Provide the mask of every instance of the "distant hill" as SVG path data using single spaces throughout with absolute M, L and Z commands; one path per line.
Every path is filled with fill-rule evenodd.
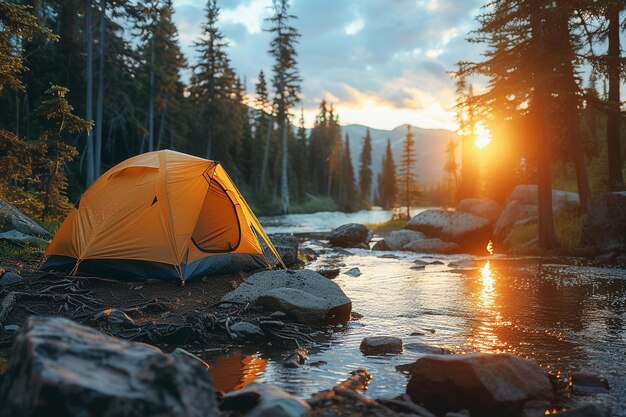
M 429 186 L 442 182 L 445 178 L 444 166 L 446 157 L 445 152 L 446 146 L 451 137 L 458 142 L 460 137 L 454 132 L 442 129 L 426 129 L 410 126 L 415 137 L 417 160 L 416 171 L 420 185 Z M 374 182 L 376 188 L 376 178 L 381 169 L 381 160 L 385 150 L 387 138 L 390 138 L 394 160 L 398 164 L 406 131 L 406 125 L 401 125 L 390 131 L 369 128 L 372 139 L 372 167 Z M 349 125 L 341 127 L 344 139 L 346 132 L 349 136 L 355 174 L 358 176 L 359 159 L 367 127 L 362 125 Z M 460 146 L 457 146 L 457 162 L 460 161 Z

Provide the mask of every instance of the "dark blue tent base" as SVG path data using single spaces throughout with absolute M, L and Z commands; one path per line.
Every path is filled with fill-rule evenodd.
M 75 274 L 80 275 L 107 277 L 118 279 L 137 280 L 155 279 L 181 281 L 181 273 L 176 266 L 156 262 L 131 260 L 102 260 L 86 259 L 81 261 Z M 182 279 L 187 280 L 199 277 L 226 274 L 237 272 L 248 272 L 268 267 L 260 255 L 234 254 L 225 254 L 207 257 L 188 264 L 181 264 Z M 77 259 L 69 257 L 54 255 L 49 257 L 41 268 L 42 270 L 68 273 L 75 268 Z

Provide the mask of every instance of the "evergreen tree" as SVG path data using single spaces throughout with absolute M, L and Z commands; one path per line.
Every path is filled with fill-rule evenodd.
M 289 210 L 289 202 L 287 137 L 288 119 L 290 115 L 290 110 L 299 99 L 301 79 L 298 72 L 297 66 L 295 45 L 300 35 L 295 27 L 291 26 L 290 21 L 297 17 L 288 13 L 289 5 L 288 0 L 273 0 L 274 15 L 268 19 L 271 25 L 269 30 L 274 36 L 270 44 L 269 54 L 276 60 L 273 69 L 274 74 L 272 82 L 276 92 L 275 103 L 277 119 L 280 126 L 281 146 L 281 184 L 282 212 L 286 214 Z
M 373 174 L 371 169 L 372 157 L 372 148 L 370 130 L 367 129 L 362 150 L 360 156 L 359 180 L 359 184 L 361 195 L 364 200 L 369 202 L 371 197 L 372 179 Z
M 272 108 L 269 98 L 264 72 L 261 69 L 256 86 L 256 92 L 255 107 L 257 111 L 257 116 L 255 122 L 255 129 L 257 140 L 263 144 L 262 159 L 261 168 L 258 180 L 257 189 L 257 193 L 262 193 L 265 189 L 268 175 L 269 157 L 272 134 L 273 129 Z
M 396 168 L 393 157 L 390 140 L 388 137 L 385 153 L 382 158 L 381 172 L 378 178 L 378 186 L 379 204 L 385 209 L 391 209 L 395 204 L 397 193 Z
M 346 211 L 355 211 L 360 205 L 358 202 L 358 195 L 357 188 L 354 176 L 354 171 L 352 163 L 350 146 L 348 133 L 346 134 L 344 142 L 343 151 L 341 154 L 341 172 L 339 184 L 338 203 L 341 210 Z
M 414 172 L 414 166 L 417 161 L 417 158 L 415 152 L 415 145 L 414 136 L 410 125 L 407 125 L 407 131 L 403 145 L 403 149 L 399 165 L 398 179 L 400 183 L 399 195 L 401 203 L 406 206 L 406 214 L 407 218 L 410 218 L 410 210 L 411 204 L 415 201 L 417 194 L 416 176 Z
M 446 162 L 444 166 L 444 170 L 448 177 L 448 186 L 449 204 L 456 205 L 457 195 L 459 185 L 458 182 L 458 165 L 456 161 L 456 152 L 457 144 L 454 139 L 450 139 L 446 148 Z

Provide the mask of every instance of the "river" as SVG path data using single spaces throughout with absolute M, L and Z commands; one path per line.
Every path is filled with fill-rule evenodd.
M 354 311 L 364 315 L 361 319 L 333 329 L 324 343 L 310 350 L 307 364 L 295 369 L 283 367 L 279 354 L 273 352 L 237 351 L 209 359 L 217 386 L 227 391 L 256 379 L 276 384 L 293 393 L 305 397 L 345 379 L 349 372 L 361 367 L 368 369 L 374 377 L 366 394 L 373 398 L 394 396 L 403 392 L 407 381 L 407 376 L 395 370 L 395 366 L 411 362 L 425 353 L 425 346 L 444 348 L 454 352 L 510 352 L 536 360 L 550 372 L 564 378 L 572 371 L 587 370 L 606 376 L 612 388 L 609 396 L 579 397 L 563 404 L 567 407 L 586 402 L 602 402 L 613 406 L 615 416 L 626 416 L 626 333 L 626 270 L 585 265 L 576 259 L 528 257 L 514 258 L 496 254 L 487 258 L 464 255 L 431 256 L 402 252 L 379 252 L 350 248 L 350 255 L 331 251 L 322 255 L 306 268 L 333 265 L 339 266 L 342 271 L 335 280 L 352 301 Z M 281 216 L 260 219 L 268 233 L 313 232 L 325 231 L 348 222 L 380 223 L 390 219 L 390 213 L 383 211 L 363 211 L 354 214 L 336 213 L 319 213 Z M 365 336 L 384 335 L 401 337 L 405 345 L 404 353 L 393 356 L 363 356 L 358 346 Z M 415 260 L 442 262 L 416 269 Z M 357 266 L 362 274 L 356 278 L 342 273 Z M 465 260 L 463 269 L 450 265 Z M 313 242 L 306 242 L 305 246 L 320 250 Z

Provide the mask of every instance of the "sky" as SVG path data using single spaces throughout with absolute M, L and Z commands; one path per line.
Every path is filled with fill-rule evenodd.
M 333 104 L 342 124 L 361 124 L 380 129 L 390 129 L 406 123 L 425 128 L 442 128 L 456 130 L 454 119 L 454 83 L 449 74 L 458 60 L 479 60 L 482 46 L 468 43 L 465 39 L 468 32 L 477 26 L 473 20 L 484 0 L 291 0 L 291 12 L 299 18 L 293 22 L 302 36 L 297 47 L 299 66 L 302 78 L 302 103 L 307 127 L 312 125 L 321 100 L 325 99 Z M 271 15 L 271 0 L 222 0 L 219 4 L 221 8 L 220 29 L 230 43 L 228 51 L 232 64 L 240 76 L 246 79 L 248 92 L 253 93 L 260 69 L 269 75 L 273 61 L 266 53 L 271 36 L 263 30 L 268 24 L 263 20 Z M 193 43 L 201 34 L 201 25 L 205 19 L 205 1 L 189 0 L 174 0 L 175 14 L 181 46 L 191 64 L 197 59 Z

